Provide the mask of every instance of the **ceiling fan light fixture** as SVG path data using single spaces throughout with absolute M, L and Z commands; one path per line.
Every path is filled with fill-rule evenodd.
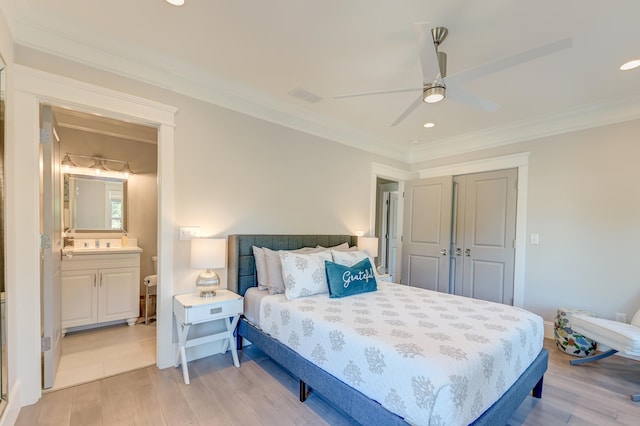
M 625 71 L 634 69 L 638 67 L 640 67 L 640 59 L 635 59 L 637 60 L 632 60 L 627 62 L 620 66 L 620 70 Z
M 442 85 L 426 85 L 423 94 L 423 101 L 426 103 L 436 103 L 441 101 L 445 98 L 446 88 Z

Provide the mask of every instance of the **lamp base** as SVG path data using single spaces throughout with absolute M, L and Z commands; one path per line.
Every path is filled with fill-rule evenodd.
M 215 290 L 204 290 L 200 291 L 200 297 L 205 298 L 211 298 L 215 296 L 216 294 Z
M 207 271 L 200 273 L 196 281 L 196 288 L 200 293 L 200 297 L 207 298 L 214 297 L 216 293 L 215 294 L 215 290 L 220 287 L 220 280 L 217 274 L 213 270 L 208 269 Z

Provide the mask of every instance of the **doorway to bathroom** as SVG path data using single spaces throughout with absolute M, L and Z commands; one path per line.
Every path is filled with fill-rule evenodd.
M 42 104 L 41 117 L 46 119 L 49 110 L 53 127 L 51 142 L 58 153 L 54 158 L 55 167 L 41 173 L 59 174 L 57 181 L 60 187 L 51 200 L 42 199 L 43 211 L 58 211 L 63 246 L 69 248 L 81 241 L 107 241 L 106 248 L 117 244 L 140 247 L 139 270 L 134 275 L 124 268 L 128 275 L 119 274 L 116 279 L 135 276 L 135 315 L 128 315 L 129 325 L 123 320 L 110 321 L 108 316 L 100 316 L 99 311 L 103 305 L 98 303 L 102 286 L 102 272 L 84 279 L 80 273 L 69 280 L 60 279 L 60 274 L 44 272 L 43 282 L 52 281 L 51 285 L 62 289 L 63 296 L 49 297 L 43 289 L 43 313 L 55 306 L 63 319 L 58 362 L 45 362 L 43 370 L 43 389 L 55 390 L 156 364 L 156 321 L 143 322 L 145 307 L 155 310 L 155 298 L 151 298 L 151 303 L 144 303 L 145 278 L 156 274 L 154 260 L 158 251 L 158 172 L 158 128 L 107 118 L 100 115 Z M 81 218 L 82 208 L 71 201 L 79 197 L 80 193 L 91 196 L 93 207 L 100 204 L 104 207 L 90 210 L 87 218 Z M 81 293 L 84 288 L 87 299 L 65 296 L 65 282 Z M 90 176 L 91 185 L 81 186 L 68 177 L 84 175 Z M 98 319 L 81 320 L 78 326 L 72 321 L 65 322 L 65 318 L 74 318 L 79 312 Z M 118 173 L 125 175 L 123 189 L 114 190 L 114 181 L 119 180 Z M 73 250 L 65 250 L 66 256 L 73 256 Z M 99 219 L 87 222 L 88 217 Z M 124 244 L 125 238 L 133 244 Z M 129 311 L 132 303 L 129 297 Z

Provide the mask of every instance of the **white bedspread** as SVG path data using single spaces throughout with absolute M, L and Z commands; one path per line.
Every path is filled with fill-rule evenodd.
M 332 300 L 325 294 L 289 300 L 282 294 L 262 298 L 259 326 L 272 336 L 336 377 L 378 402 L 410 423 L 422 425 L 468 425 L 493 404 L 518 378 L 541 351 L 543 339 L 542 317 L 518 308 L 395 284 L 379 282 L 378 291 Z

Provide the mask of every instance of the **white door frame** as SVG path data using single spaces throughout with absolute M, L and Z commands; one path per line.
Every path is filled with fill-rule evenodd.
M 172 157 L 174 146 L 174 123 L 176 108 L 156 102 L 49 73 L 14 64 L 12 68 L 14 88 L 13 101 L 14 140 L 7 146 L 7 179 L 15 183 L 7 187 L 7 224 L 7 246 L 12 247 L 7 253 L 8 292 L 11 296 L 11 309 L 10 323 L 16 331 L 11 331 L 8 337 L 12 337 L 9 356 L 10 398 L 21 406 L 34 404 L 41 397 L 40 320 L 40 277 L 38 236 L 39 232 L 39 162 L 38 158 L 39 104 L 44 103 L 86 112 L 97 112 L 112 118 L 127 120 L 158 128 L 158 233 L 159 279 L 167 285 L 158 285 L 157 352 L 157 367 L 165 368 L 173 365 L 172 318 L 174 231 L 174 167 Z
M 516 232 L 514 274 L 514 283 L 513 306 L 523 307 L 524 301 L 525 261 L 526 239 L 527 193 L 528 185 L 528 170 L 529 152 L 522 153 L 473 161 L 420 170 L 418 173 L 420 178 L 427 178 L 452 175 L 451 176 L 482 172 L 514 168 L 518 168 L 517 185 Z
M 377 182 L 377 177 L 398 182 L 398 194 L 404 193 L 404 182 L 418 177 L 416 172 L 411 172 L 404 170 L 377 163 L 372 163 L 371 185 L 370 206 L 370 216 L 369 235 L 375 235 L 377 193 L 378 189 Z M 399 201 L 397 215 L 397 235 L 402 237 L 403 223 L 403 202 Z M 397 245 L 396 268 L 396 276 L 401 276 L 402 245 L 399 241 Z

